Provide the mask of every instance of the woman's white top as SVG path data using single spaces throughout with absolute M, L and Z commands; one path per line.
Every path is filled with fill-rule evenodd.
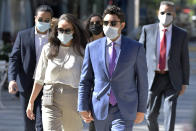
M 59 48 L 59 52 L 58 56 L 52 59 L 48 59 L 48 55 L 50 47 L 50 45 L 49 43 L 45 45 L 44 46 L 41 53 L 41 54 L 36 70 L 34 78 L 35 78 L 35 82 L 40 84 L 43 85 L 44 83 L 47 84 L 55 84 L 59 83 L 62 84 L 69 85 L 74 88 L 78 88 L 83 60 L 83 58 L 74 52 L 72 47 L 68 47 L 60 46 Z

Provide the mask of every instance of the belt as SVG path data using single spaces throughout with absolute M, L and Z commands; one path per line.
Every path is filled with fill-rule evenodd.
M 168 74 L 168 71 L 155 71 L 156 74 L 162 74 L 160 75 Z
M 109 103 L 109 106 L 111 107 L 115 107 L 119 104 L 116 103 L 115 105 L 113 105 Z

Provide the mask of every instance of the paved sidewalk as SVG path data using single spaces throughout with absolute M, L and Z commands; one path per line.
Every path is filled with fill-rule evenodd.
M 190 43 L 190 54 L 191 70 L 191 74 L 190 85 L 185 94 L 178 99 L 177 112 L 176 122 L 175 131 L 191 131 L 190 127 L 192 123 L 193 116 L 193 112 L 196 102 L 196 53 L 196 42 L 194 43 Z M 23 131 L 23 123 L 21 111 L 21 107 L 19 101 L 19 99 L 14 96 L 8 94 L 7 91 L 3 90 L 2 95 L 2 100 L 5 107 L 6 108 L 0 109 L 0 131 Z M 147 128 L 145 122 L 141 123 L 143 124 L 135 125 L 134 127 L 134 131 L 147 131 Z M 160 127 L 160 131 L 164 131 L 163 124 L 163 114 L 161 109 L 161 114 L 159 118 Z

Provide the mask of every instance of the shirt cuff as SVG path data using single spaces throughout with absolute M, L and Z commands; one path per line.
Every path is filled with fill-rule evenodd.
M 40 80 L 35 80 L 35 83 L 37 83 L 43 86 L 44 84 L 44 82 Z

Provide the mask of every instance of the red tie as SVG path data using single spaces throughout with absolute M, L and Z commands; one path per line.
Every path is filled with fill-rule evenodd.
M 160 54 L 158 68 L 159 66 L 160 71 L 164 71 L 166 64 L 166 41 L 167 41 L 166 37 L 166 33 L 167 29 L 163 29 L 164 35 L 163 33 L 163 37 L 160 44 Z

